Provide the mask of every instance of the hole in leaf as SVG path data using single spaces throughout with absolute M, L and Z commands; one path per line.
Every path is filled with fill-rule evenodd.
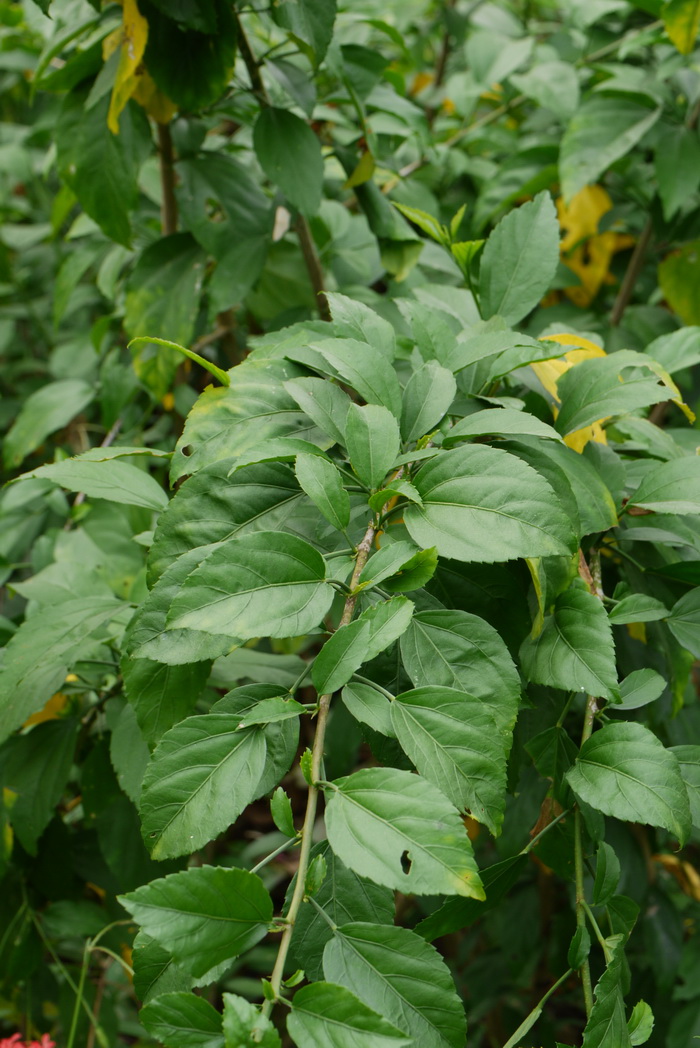
M 403 872 L 407 875 L 410 874 L 412 863 L 413 862 L 409 854 L 408 850 L 404 850 L 401 856 L 400 860 Z
M 191 456 L 194 450 L 192 446 L 188 444 L 182 447 L 181 451 L 182 451 L 183 456 L 187 457 Z

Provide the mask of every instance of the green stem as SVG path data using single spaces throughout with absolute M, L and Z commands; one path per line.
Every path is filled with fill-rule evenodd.
M 565 817 L 571 813 L 570 809 L 566 809 L 558 815 L 540 831 L 537 834 L 518 854 L 523 855 L 528 854 L 537 844 L 542 837 L 546 834 Z
M 584 899 L 583 904 L 583 908 L 588 919 L 605 956 L 606 964 L 609 964 L 612 960 L 612 953 L 608 944 L 604 937 L 595 917 L 588 903 Z
M 304 897 L 318 803 L 319 790 L 317 784 L 322 777 L 322 766 L 326 731 L 332 693 L 326 693 L 319 698 L 319 709 L 312 751 L 311 784 L 308 791 L 306 811 L 301 836 L 301 847 L 294 891 L 286 919 L 286 924 L 280 943 L 270 982 L 276 1000 L 280 997 L 285 965 L 295 925 Z M 369 557 L 376 530 L 376 523 L 372 521 L 358 547 L 350 586 L 351 590 L 357 585 L 361 572 Z M 346 601 L 338 628 L 349 623 L 353 616 L 358 595 L 349 595 Z M 263 1014 L 268 1018 L 276 1001 L 265 999 L 262 1008 Z
M 66 1048 L 74 1048 L 74 1043 L 77 1030 L 78 1020 L 83 1000 L 85 982 L 89 963 L 89 949 L 87 943 L 83 955 L 83 963 L 81 968 L 80 977 L 76 993 L 76 999 L 73 1012 L 70 1030 Z
M 354 673 L 352 679 L 358 682 L 370 686 L 381 693 L 388 699 L 393 702 L 395 697 L 392 693 L 385 689 L 377 683 L 356 673 Z
M 572 974 L 573 970 L 569 969 L 561 976 L 545 994 L 519 1027 L 502 1048 L 516 1048 L 520 1043 L 521 1038 L 532 1028 L 542 1012 L 543 1008 L 547 1001 L 552 995 L 566 980 Z
M 580 810 L 576 807 L 575 816 L 575 884 L 576 906 L 576 919 L 577 929 L 585 928 L 585 903 L 584 880 L 582 816 Z M 589 1018 L 593 1007 L 593 996 L 589 962 L 587 957 L 581 966 L 580 971 L 582 982 L 586 1014 Z
M 256 873 L 279 855 L 286 851 L 288 851 L 295 847 L 299 844 L 299 840 L 295 840 L 294 838 L 290 838 L 281 845 L 275 849 L 264 858 L 249 871 L 252 873 Z

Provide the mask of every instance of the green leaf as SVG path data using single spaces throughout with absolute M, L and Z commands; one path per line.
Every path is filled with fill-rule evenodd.
M 141 506 L 145 508 L 160 511 L 168 504 L 168 496 L 159 483 L 149 474 L 135 466 L 115 459 L 101 462 L 77 456 L 62 461 L 45 465 L 24 474 L 23 478 L 47 479 L 72 491 L 82 491 L 90 498 L 98 498 L 127 505 Z
M 331 41 L 336 11 L 336 0 L 288 0 L 283 4 L 276 5 L 272 10 L 272 16 L 276 23 L 287 30 L 296 38 L 309 46 L 313 52 L 315 67 L 320 64 Z
M 424 587 L 434 575 L 438 565 L 438 555 L 435 546 L 424 550 L 419 550 L 414 556 L 404 563 L 399 572 L 384 582 L 383 588 L 390 592 L 396 593 L 409 592 Z
M 634 1046 L 646 1043 L 650 1036 L 654 1026 L 654 1015 L 649 1005 L 641 999 L 634 1007 L 631 1015 L 628 1021 L 628 1027 L 631 1043 Z
M 126 287 L 124 327 L 132 339 L 155 332 L 162 339 L 186 346 L 192 341 L 205 271 L 206 254 L 189 233 L 177 233 L 163 237 L 146 247 L 129 277 Z M 149 342 L 137 344 L 132 351 L 135 370 L 141 381 L 157 399 L 161 399 L 169 389 L 182 357 L 178 351 L 167 346 Z
M 10 821 L 18 840 L 30 855 L 36 855 L 38 840 L 54 814 L 54 809 L 61 799 L 72 767 L 79 722 L 73 719 L 62 719 L 39 724 L 26 734 L 7 740 L 0 749 L 0 778 L 3 788 L 12 792 Z
M 626 1021 L 623 993 L 624 963 L 625 958 L 623 945 L 620 941 L 615 950 L 613 956 L 595 987 L 595 1001 L 584 1031 L 583 1048 L 631 1048 L 632 1043 Z
M 670 613 L 668 608 L 660 601 L 644 594 L 633 594 L 620 600 L 609 612 L 609 621 L 614 624 L 623 624 L 637 622 L 657 621 L 668 617 Z
M 628 505 L 667 514 L 700 514 L 700 457 L 688 457 L 664 463 L 650 470 L 645 476 L 637 490 L 630 497 Z
M 129 247 L 131 239 L 131 212 L 137 200 L 139 171 L 151 148 L 151 135 L 147 117 L 141 107 L 132 102 L 127 104 L 120 117 L 118 135 L 113 135 L 106 124 L 110 100 L 107 94 L 93 106 L 86 106 L 87 88 L 81 85 L 65 97 L 56 125 L 57 166 L 59 175 L 74 193 L 83 209 L 100 227 L 109 239 Z
M 143 346 L 149 344 L 173 350 L 177 352 L 201 366 L 217 379 L 221 385 L 230 386 L 230 375 L 219 368 L 213 363 L 195 352 L 175 342 L 151 336 L 141 336 L 131 340 L 128 344 L 127 348 Z
M 700 142 L 692 129 L 681 126 L 668 126 L 661 135 L 655 153 L 655 168 L 665 221 L 669 222 L 697 190 L 700 179 Z M 695 0 L 691 0 L 691 5 L 694 7 L 700 22 L 700 3 Z M 681 0 L 682 6 L 690 6 L 687 0 Z
M 434 429 L 450 408 L 457 391 L 457 385 L 452 373 L 432 359 L 414 372 L 404 390 L 401 429 L 401 435 L 405 441 L 413 441 Z
M 658 377 L 645 355 L 628 351 L 621 351 L 608 356 L 585 360 L 562 374 L 557 383 L 557 392 L 561 402 L 561 408 L 556 420 L 556 429 L 563 435 L 579 430 L 603 418 L 626 413 L 666 400 L 681 400 L 680 392 L 671 382 L 672 388 L 659 384 Z M 647 368 L 651 374 L 637 373 L 640 368 Z M 632 375 L 624 374 L 631 368 L 637 369 Z
M 669 748 L 674 755 L 678 762 L 683 780 L 687 789 L 693 826 L 700 827 L 700 745 L 682 745 Z
M 612 710 L 619 709 L 636 709 L 655 701 L 663 692 L 666 686 L 666 681 L 655 671 L 648 668 L 632 671 L 620 684 L 621 703 L 611 707 Z
M 135 713 L 143 737 L 149 745 L 154 746 L 166 731 L 192 712 L 209 676 L 210 662 L 204 661 L 175 666 L 170 666 L 145 658 L 129 658 L 125 656 L 122 660 L 121 669 L 126 696 Z
M 316 378 L 304 378 L 288 381 L 283 385 L 289 394 L 320 430 L 332 437 L 335 443 L 345 444 L 345 419 L 352 402 L 349 396 L 335 384 Z
M 404 518 L 409 534 L 421 547 L 436 546 L 439 555 L 469 562 L 494 562 L 526 557 L 565 555 L 573 551 L 575 541 L 568 518 L 550 485 L 524 462 L 500 450 L 484 446 L 469 446 L 446 452 L 420 469 L 413 481 L 424 502 L 406 507 Z
M 545 617 L 544 624 L 539 636 L 526 638 L 520 651 L 523 668 L 529 679 L 536 683 L 569 691 L 581 691 L 610 700 L 614 699 L 618 686 L 614 647 L 611 628 L 603 604 L 581 584 L 576 582 L 557 598 L 553 613 Z
M 174 962 L 170 953 L 143 932 L 139 931 L 133 943 L 132 963 L 134 970 L 134 989 L 139 1000 L 144 1004 L 161 994 L 189 989 L 192 984 L 192 977 Z
M 420 209 L 392 201 L 393 205 L 401 214 L 425 233 L 432 239 L 442 246 L 448 247 L 450 243 L 450 235 L 447 229 L 432 215 Z
M 514 74 L 509 79 L 514 88 L 543 107 L 550 110 L 563 120 L 568 120 L 577 110 L 579 103 L 579 82 L 576 68 L 571 63 L 560 61 L 539 61 L 525 73 Z
M 325 841 L 312 847 L 312 858 L 323 857 L 327 867 L 326 877 L 314 897 L 314 902 L 322 908 L 331 923 L 309 902 L 303 903 L 296 921 L 290 949 L 292 963 L 303 967 L 309 979 L 315 981 L 323 978 L 322 959 L 324 945 L 333 937 L 332 925 L 340 925 L 355 921 L 364 921 L 376 924 L 392 924 L 394 917 L 394 895 L 388 888 L 374 884 L 346 867 L 330 848 L 329 843 Z M 295 879 L 288 885 L 287 906 L 295 885 Z
M 364 663 L 376 657 L 405 632 L 409 625 L 414 609 L 413 603 L 403 596 L 396 596 L 390 600 L 375 605 L 363 612 L 355 621 L 340 627 L 326 643 L 314 661 L 312 672 L 313 684 L 319 694 L 332 693 L 347 683 L 355 671 Z
M 606 725 L 592 736 L 582 747 L 576 763 L 567 776 L 570 786 L 583 801 L 607 815 L 623 820 L 664 827 L 684 843 L 690 830 L 690 813 L 687 793 L 676 758 L 648 729 L 637 723 L 616 723 Z
M 319 552 L 306 542 L 288 533 L 259 532 L 251 535 L 237 536 L 213 551 L 186 578 L 170 609 L 166 628 L 211 631 L 240 641 L 264 635 L 271 637 L 292 637 L 306 633 L 321 622 L 333 599 L 333 589 L 325 580 L 325 564 Z
M 621 870 L 620 863 L 613 848 L 604 842 L 600 842 L 596 858 L 596 868 L 593 892 L 593 904 L 602 906 L 606 904 L 615 893 L 619 882 Z
M 400 441 L 399 428 L 395 418 L 385 407 L 369 404 L 363 407 L 352 404 L 348 411 L 345 424 L 345 440 L 353 470 L 364 484 L 371 489 L 379 488 L 390 469 L 400 450 Z
M 231 460 L 224 459 L 205 467 L 181 485 L 158 520 L 148 560 L 149 584 L 153 584 L 177 557 L 193 548 L 228 539 L 235 535 L 264 530 L 273 531 L 291 519 L 303 498 L 290 468 L 282 464 L 271 463 L 249 466 L 229 477 Z
M 297 832 L 294 826 L 293 812 L 290 800 L 283 788 L 280 785 L 275 791 L 270 802 L 271 815 L 276 827 L 283 833 L 291 838 L 296 837 Z
M 329 339 L 315 341 L 306 349 L 289 350 L 287 356 L 334 378 L 340 378 L 356 390 L 367 403 L 383 405 L 398 419 L 401 414 L 401 392 L 397 376 L 392 365 L 384 355 L 375 351 L 365 343 L 351 339 Z M 337 421 L 338 425 L 344 425 L 344 418 L 341 414 Z
M 647 346 L 648 355 L 656 361 L 668 372 L 672 374 L 686 367 L 691 367 L 700 362 L 700 327 L 689 326 L 659 337 Z
M 73 600 L 40 610 L 24 622 L 14 634 L 7 645 L 0 675 L 0 743 L 4 740 L 32 714 L 39 711 L 64 682 L 67 672 L 88 638 L 94 634 L 124 606 L 113 598 L 87 597 Z
M 430 915 L 417 925 L 415 931 L 428 941 L 468 928 L 486 912 L 499 904 L 518 880 L 528 860 L 527 856 L 522 854 L 511 857 L 481 871 L 481 877 L 486 896 L 485 900 L 467 899 L 460 897 L 452 897 Z
M 587 185 L 595 183 L 608 168 L 632 149 L 654 124 L 661 114 L 661 108 L 651 109 L 630 97 L 622 95 L 592 95 L 583 102 L 571 119 L 562 139 L 559 166 L 563 195 L 566 203 Z
M 279 696 L 263 699 L 242 716 L 238 725 L 239 729 L 253 725 L 273 723 L 297 717 L 307 712 L 305 707 L 292 698 Z
M 254 448 L 249 449 L 238 456 L 229 472 L 231 476 L 245 466 L 267 461 L 293 461 L 300 454 L 308 454 L 312 456 L 325 458 L 323 451 L 311 442 L 290 437 L 275 437 L 262 441 Z
M 515 209 L 502 219 L 488 239 L 481 256 L 479 283 L 482 315 L 486 320 L 495 315 L 501 316 L 509 327 L 514 325 L 534 309 L 549 288 L 559 263 L 559 227 L 553 202 L 548 192 L 541 192 L 531 201 Z
M 367 587 L 377 585 L 396 574 L 406 564 L 413 559 L 417 551 L 413 544 L 403 541 L 385 543 L 379 550 L 373 553 L 363 568 L 358 580 L 358 585 Z
M 581 968 L 588 957 L 590 953 L 591 943 L 590 935 L 585 924 L 579 926 L 574 934 L 568 951 L 567 962 L 571 968 L 577 970 Z
M 700 659 L 700 587 L 696 587 L 685 594 L 675 603 L 667 619 L 667 624 L 673 635 L 679 643 L 696 657 Z
M 511 731 L 515 723 L 521 692 L 520 678 L 504 642 L 495 629 L 481 618 L 463 611 L 440 610 L 417 613 L 401 640 L 401 655 L 404 666 L 415 687 L 436 686 L 456 689 L 474 696 L 491 713 L 500 732 Z
M 420 504 L 422 500 L 415 486 L 408 481 L 399 478 L 387 481 L 387 487 L 381 489 L 369 497 L 368 504 L 374 512 L 381 513 L 386 503 L 393 499 L 403 499 Z M 402 464 L 400 460 L 418 455 L 418 452 L 413 452 L 408 456 L 399 456 L 394 465 Z
M 396 351 L 396 339 L 393 326 L 365 303 L 338 293 L 326 292 L 333 319 L 335 331 L 339 334 L 363 341 L 380 352 L 390 360 L 394 359 Z
M 290 111 L 271 106 L 261 108 L 253 130 L 253 142 L 256 154 L 262 168 L 269 179 L 281 189 L 291 204 L 305 215 L 310 216 L 315 214 L 320 206 L 323 181 L 323 161 L 320 142 L 306 121 Z
M 167 6 L 165 13 L 151 3 L 146 3 L 142 12 L 148 21 L 148 39 L 144 58 L 146 67 L 161 91 L 188 114 L 216 103 L 225 91 L 234 65 L 237 35 L 233 14 L 225 0 L 214 0 L 198 8 L 208 9 L 205 23 L 200 14 L 196 29 L 173 20 L 171 6 Z M 213 31 L 203 32 L 205 25 Z
M 456 993 L 452 977 L 444 961 L 435 949 L 419 936 L 405 928 L 365 923 L 350 923 L 334 929 L 333 936 L 324 949 L 323 960 L 324 975 L 329 980 L 345 986 L 357 995 L 363 1003 L 378 1011 L 403 1032 L 414 1039 L 415 1044 L 431 1048 L 463 1048 L 466 1036 L 466 1020 L 462 1003 Z
M 192 853 L 228 828 L 254 798 L 265 766 L 266 746 L 262 732 L 255 730 L 239 731 L 240 719 L 234 715 L 211 713 L 188 718 L 168 731 L 157 746 L 145 774 L 140 803 L 143 836 L 154 859 L 164 859 Z
M 154 881 L 120 898 L 121 903 L 146 932 L 172 953 L 173 959 L 197 977 L 203 976 L 216 966 L 234 958 L 264 938 L 273 914 L 272 901 L 258 876 L 241 869 L 205 866 L 191 868 Z
M 297 750 L 299 735 L 299 719 L 295 717 L 266 723 L 258 728 L 265 738 L 267 749 L 267 757 L 255 793 L 254 800 L 271 792 L 288 771 Z M 249 712 L 253 712 L 264 701 L 279 696 L 279 686 L 257 683 L 234 688 L 212 705 L 209 714 L 224 715 L 236 717 L 238 725 Z
M 64 427 L 94 399 L 94 389 L 81 379 L 65 379 L 55 382 L 49 382 L 27 396 L 13 424 L 5 436 L 3 447 L 3 463 L 8 470 L 16 467 L 52 433 Z
M 391 708 L 388 698 L 371 686 L 357 682 L 352 682 L 343 689 L 341 697 L 344 704 L 353 717 L 383 735 L 390 737 L 395 737 L 394 731 L 391 720 Z
M 295 368 L 281 360 L 246 361 L 236 366 L 236 382 L 228 388 L 208 388 L 202 393 L 189 413 L 181 436 L 174 452 L 171 467 L 171 483 L 219 460 L 235 458 L 259 445 L 261 441 L 273 438 L 291 436 L 321 443 L 322 436 L 285 389 L 283 381 Z
M 499 729 L 491 713 L 478 698 L 457 689 L 432 686 L 401 693 L 391 705 L 391 720 L 398 741 L 421 775 L 435 784 L 460 811 L 469 813 L 476 819 L 485 824 L 495 836 L 499 833 L 503 822 L 506 780 L 506 753 L 510 745 L 510 732 Z
M 326 811 L 326 822 L 329 842 L 333 850 L 345 864 L 380 884 L 408 893 L 423 894 L 454 894 L 483 899 L 483 892 L 467 834 L 457 811 L 431 783 L 410 773 L 390 768 L 369 768 L 331 783 Z M 362 853 L 357 850 L 357 840 L 363 841 Z
M 173 992 L 160 995 L 142 1008 L 139 1014 L 139 1020 L 150 1034 L 174 1048 L 224 1048 L 221 1014 L 205 999 L 186 992 Z
M 287 1019 L 287 1029 L 298 1048 L 407 1048 L 414 1043 L 383 1018 L 365 1005 L 353 994 L 343 987 L 325 982 L 318 982 L 298 990 L 293 1000 L 292 1009 Z
M 669 306 L 682 319 L 685 324 L 694 325 L 700 324 L 700 305 L 696 294 L 696 290 L 700 273 L 700 241 L 694 240 L 667 255 L 658 267 L 658 279 L 661 291 Z
M 337 468 L 330 462 L 316 455 L 302 453 L 296 456 L 295 473 L 300 486 L 331 525 L 341 531 L 348 527 L 350 516 L 350 501 Z
M 681 54 L 690 54 L 694 48 L 700 26 L 700 0 L 666 0 L 661 9 L 661 16 L 668 35 Z
M 526 412 L 508 408 L 499 408 L 478 411 L 461 419 L 448 431 L 443 440 L 443 446 L 448 448 L 463 440 L 485 435 L 524 434 L 560 441 L 561 437 L 552 427 Z
M 256 1006 L 244 998 L 230 993 L 224 993 L 223 1031 L 225 1038 L 225 1048 L 281 1048 L 281 1040 L 276 1030 L 269 1019 L 262 1015 Z

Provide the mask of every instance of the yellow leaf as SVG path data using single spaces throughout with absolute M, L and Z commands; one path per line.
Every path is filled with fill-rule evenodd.
M 659 265 L 658 272 L 660 287 L 671 309 L 688 325 L 700 325 L 700 298 L 698 291 L 700 276 L 700 239 L 687 244 L 682 248 L 669 254 Z
M 690 863 L 671 854 L 657 854 L 653 856 L 654 860 L 663 866 L 676 880 L 684 893 L 700 903 L 700 875 Z
M 174 117 L 177 107 L 157 86 L 146 69 L 142 69 L 133 97 L 144 109 L 150 117 L 160 124 L 167 124 Z
M 578 306 L 586 306 L 592 302 L 603 284 L 615 282 L 609 271 L 612 258 L 615 252 L 634 245 L 634 237 L 611 230 L 602 233 L 598 232 L 600 220 L 612 207 L 612 200 L 600 185 L 590 185 L 585 187 L 566 205 L 561 197 L 557 202 L 560 226 L 565 233 L 560 246 L 562 262 L 579 277 L 581 285 L 565 289 L 566 296 Z
M 633 639 L 638 640 L 645 644 L 647 643 L 645 623 L 631 623 L 627 624 L 627 629 L 629 636 Z
M 59 718 L 68 701 L 68 696 L 61 692 L 57 692 L 48 700 L 43 709 L 29 717 L 25 722 L 23 727 L 27 727 Z
M 533 363 L 531 367 L 546 390 L 554 398 L 553 415 L 556 420 L 560 403 L 557 391 L 557 382 L 563 373 L 584 360 L 606 356 L 605 350 L 590 340 L 578 335 L 569 333 L 558 333 L 541 337 L 539 341 L 553 341 L 564 346 L 569 345 L 573 347 L 559 358 Z M 581 453 L 588 442 L 592 441 L 607 444 L 607 437 L 602 424 L 606 419 L 601 419 L 588 426 L 568 434 L 563 441 L 575 451 Z
M 693 50 L 700 26 L 700 0 L 669 0 L 663 7 L 661 13 L 667 33 L 673 43 L 682 54 L 687 55 Z
M 366 151 L 363 155 L 350 176 L 345 183 L 343 188 L 348 189 L 364 184 L 371 179 L 375 169 L 375 161 L 371 152 Z
M 425 72 L 421 72 L 416 75 L 410 89 L 410 94 L 414 96 L 418 94 L 433 83 L 434 77 L 432 73 Z
M 123 0 L 123 20 L 121 33 L 119 62 L 111 97 L 107 121 L 110 131 L 114 134 L 119 134 L 119 116 L 139 85 L 140 75 L 140 68 L 145 50 L 148 36 L 148 23 L 138 10 L 136 0 Z

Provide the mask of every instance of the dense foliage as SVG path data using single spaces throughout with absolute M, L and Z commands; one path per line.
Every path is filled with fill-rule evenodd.
M 691 1047 L 700 1033 L 700 713 L 693 661 L 700 658 L 700 467 L 695 366 L 700 363 L 700 6 L 696 0 L 350 1 L 280 0 L 265 8 L 222 0 L 0 0 L 0 331 L 4 488 L 0 496 L 1 643 L 5 645 L 0 681 L 0 1038 L 73 1047 L 164 1044 L 167 1048 L 490 1048 Z

